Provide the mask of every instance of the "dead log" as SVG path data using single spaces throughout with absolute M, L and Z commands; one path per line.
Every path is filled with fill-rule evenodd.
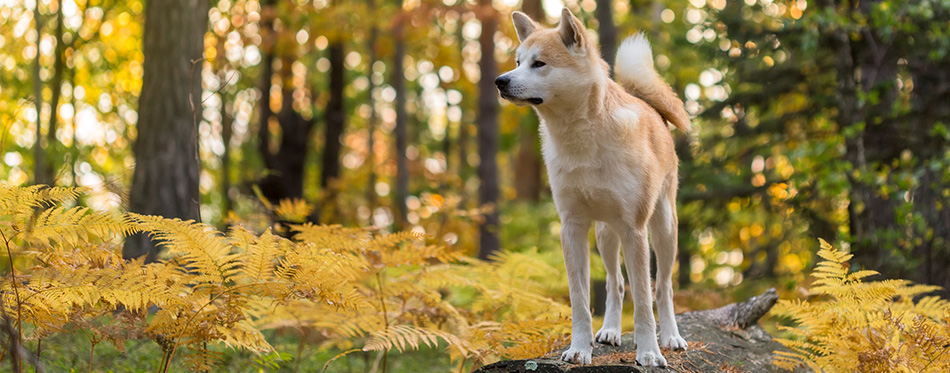
M 676 315 L 681 334 L 689 342 L 689 348 L 685 351 L 662 350 L 669 364 L 667 368 L 648 368 L 637 365 L 632 332 L 622 335 L 621 346 L 609 346 L 595 343 L 592 364 L 581 366 L 560 361 L 559 356 L 567 347 L 533 359 L 500 361 L 480 368 L 475 372 L 490 373 L 564 373 L 661 372 L 775 372 L 783 371 L 771 364 L 772 351 L 784 348 L 756 323 L 779 299 L 774 289 L 770 289 L 764 293 L 741 303 L 734 303 L 717 309 L 689 312 Z

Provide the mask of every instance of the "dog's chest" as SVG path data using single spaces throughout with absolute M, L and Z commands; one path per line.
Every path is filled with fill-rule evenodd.
M 573 137 L 566 141 L 552 137 L 550 133 L 543 133 L 544 139 L 543 154 L 556 203 L 573 211 L 582 210 L 592 218 L 602 218 L 598 215 L 622 215 L 622 210 L 635 199 L 641 183 L 636 163 L 630 157 L 630 152 L 616 144 L 609 138 L 587 139 Z

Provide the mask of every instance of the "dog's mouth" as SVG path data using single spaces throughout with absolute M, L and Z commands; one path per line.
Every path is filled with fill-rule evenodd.
M 512 102 L 516 104 L 521 104 L 528 103 L 534 105 L 539 105 L 543 103 L 543 99 L 538 97 L 533 97 L 527 98 L 515 97 L 501 92 L 501 97 Z

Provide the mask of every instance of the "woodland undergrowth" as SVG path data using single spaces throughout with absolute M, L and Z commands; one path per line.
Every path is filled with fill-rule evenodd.
M 818 263 L 812 274 L 814 278 L 808 300 L 780 300 L 772 311 L 774 315 L 791 319 L 795 326 L 782 328 L 789 336 L 777 340 L 791 351 L 775 351 L 774 362 L 777 366 L 790 369 L 803 365 L 817 372 L 950 372 L 950 301 L 929 294 L 941 289 L 936 286 L 914 284 L 906 280 L 896 279 L 869 281 L 864 280 L 879 273 L 871 270 L 850 271 L 848 262 L 853 256 L 835 248 L 823 240 L 818 255 L 824 260 Z
M 7 338 L 2 351 L 17 372 L 26 364 L 43 365 L 41 353 L 24 347 L 24 341 L 40 341 L 56 334 L 81 331 L 91 342 L 89 371 L 94 370 L 95 346 L 107 342 L 122 350 L 125 341 L 147 339 L 159 344 L 164 354 L 155 364 L 156 371 L 168 371 L 171 361 L 182 358 L 195 371 L 212 370 L 226 348 L 243 349 L 266 355 L 278 353 L 261 332 L 271 329 L 289 329 L 321 336 L 318 348 L 332 348 L 344 351 L 334 359 L 355 351 L 376 351 L 375 368 L 384 372 L 388 354 L 423 347 L 445 349 L 461 371 L 501 358 L 522 358 L 544 354 L 562 342 L 568 329 L 568 307 L 545 296 L 540 279 L 557 271 L 531 254 L 503 253 L 490 262 L 480 261 L 417 234 L 406 232 L 386 234 L 373 230 L 301 223 L 309 207 L 301 201 L 283 201 L 272 209 L 282 223 L 262 232 L 253 232 L 236 223 L 224 233 L 206 224 L 139 214 L 101 212 L 74 205 L 82 189 L 39 186 L 0 186 L 0 229 L 5 270 L 0 288 L 0 329 Z M 121 255 L 122 238 L 134 234 L 148 234 L 165 250 L 159 261 L 146 264 L 143 259 L 124 260 Z

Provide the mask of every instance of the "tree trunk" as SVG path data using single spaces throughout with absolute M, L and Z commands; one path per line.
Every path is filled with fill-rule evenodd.
M 40 1 L 35 2 L 34 15 L 35 30 L 37 34 L 37 48 L 33 66 L 32 75 L 34 94 L 34 102 L 36 114 L 35 131 L 35 141 L 33 146 L 34 168 L 34 184 L 50 184 L 50 180 L 47 177 L 47 165 L 42 133 L 42 116 L 43 106 L 42 83 L 40 76 L 41 64 L 40 65 L 41 53 L 39 47 L 39 41 L 42 37 L 43 20 L 40 11 Z
M 345 124 L 344 97 L 345 82 L 344 78 L 345 68 L 344 63 L 345 51 L 342 41 L 338 41 L 329 45 L 328 51 L 330 64 L 329 83 L 330 97 L 326 109 L 325 147 L 323 157 L 323 167 L 320 182 L 321 188 L 325 190 L 340 176 L 340 167 L 341 137 L 344 131 Z
M 146 2 L 144 32 L 144 74 L 138 114 L 137 136 L 133 149 L 136 162 L 130 194 L 129 211 L 144 214 L 159 215 L 171 218 L 194 219 L 198 217 L 199 202 L 196 116 L 201 110 L 200 62 L 194 62 L 202 57 L 204 36 L 208 23 L 208 2 L 193 0 L 155 0 Z M 127 238 L 123 251 L 124 258 L 134 258 L 146 255 L 146 261 L 154 261 L 158 251 L 154 243 L 144 233 Z
M 497 29 L 497 12 L 493 9 L 491 0 L 479 0 L 477 9 L 481 24 L 481 33 L 479 40 L 481 55 L 480 63 L 479 102 L 477 119 L 478 129 L 478 144 L 479 162 L 478 171 L 480 182 L 480 203 L 482 208 L 487 210 L 479 227 L 480 241 L 479 258 L 486 259 L 500 249 L 498 200 L 500 193 L 496 158 L 498 149 L 498 100 L 494 80 L 497 75 L 497 68 L 494 56 L 495 45 L 494 36 Z
M 264 197 L 271 201 L 276 201 L 303 197 L 305 162 L 314 121 L 306 119 L 293 108 L 293 99 L 291 67 L 294 61 L 294 50 L 276 50 L 280 36 L 274 29 L 272 18 L 275 12 L 275 0 L 271 0 L 262 4 L 263 24 L 262 31 L 264 35 L 263 46 L 263 69 L 261 77 L 260 127 L 258 135 L 259 147 L 268 173 L 258 182 Z M 270 93 L 272 89 L 273 69 L 273 61 L 279 55 L 281 62 L 281 69 L 278 73 L 282 80 L 281 111 L 275 115 L 281 130 L 281 139 L 276 153 L 271 151 L 271 142 L 270 123 L 274 115 L 270 107 Z M 281 47 L 295 43 L 280 43 Z
M 340 155 L 342 148 L 341 138 L 343 134 L 345 126 L 344 91 L 345 87 L 345 68 L 344 64 L 345 52 L 343 41 L 338 39 L 328 46 L 328 55 L 330 63 L 329 80 L 330 97 L 327 103 L 325 114 L 326 122 L 324 148 L 322 159 L 322 167 L 320 179 L 320 184 L 324 199 L 322 206 L 324 211 L 333 206 L 336 198 L 336 193 L 340 187 L 337 182 L 340 175 Z M 313 216 L 316 223 L 320 221 L 319 215 L 320 211 L 315 210 Z M 333 216 L 323 216 L 324 220 L 331 221 L 335 220 Z M 331 214 L 336 214 L 336 209 L 330 208 Z
M 922 174 L 913 195 L 914 216 L 921 216 L 926 224 L 923 229 L 915 229 L 915 241 L 919 242 L 911 256 L 921 260 L 921 268 L 913 273 L 911 279 L 919 282 L 941 286 L 943 297 L 950 298 L 950 240 L 950 202 L 944 194 L 948 183 L 945 178 L 947 174 L 946 169 L 930 167 L 934 162 L 939 160 L 950 145 L 944 137 L 930 133 L 935 123 L 941 123 L 946 126 L 950 121 L 950 107 L 945 104 L 950 101 L 950 72 L 928 57 L 911 60 L 914 87 L 912 98 L 913 111 L 916 115 L 911 132 L 917 136 L 912 143 L 915 155 L 923 160 L 919 169 Z
M 51 97 L 50 106 L 51 110 L 47 128 L 46 152 L 49 160 L 46 165 L 45 169 L 47 173 L 45 176 L 51 186 L 56 183 L 56 165 L 51 154 L 57 154 L 56 149 L 57 140 L 56 135 L 56 129 L 58 126 L 58 108 L 61 97 L 64 71 L 65 69 L 65 56 L 63 12 L 63 6 L 58 6 L 57 8 L 55 33 L 56 43 L 54 58 L 54 70 L 52 79 L 50 84 L 51 92 Z
M 222 213 L 222 217 L 226 219 L 228 215 L 233 209 L 233 201 L 230 195 L 232 184 L 230 175 L 231 171 L 231 147 L 230 143 L 233 135 L 233 118 L 227 109 L 226 102 L 222 97 L 221 117 L 223 152 L 221 158 L 221 190 L 223 202 Z
M 677 276 L 678 282 L 678 287 L 681 289 L 688 287 L 691 283 L 691 253 L 690 246 L 684 245 L 684 243 L 691 242 L 696 242 L 691 239 L 692 229 L 688 219 L 678 219 L 678 237 L 677 258 L 678 272 Z M 693 164 L 693 156 L 689 148 L 688 136 L 681 136 L 674 141 L 676 153 L 681 165 Z M 680 167 L 679 175 L 681 180 L 689 180 L 688 167 Z M 678 194 L 677 203 L 677 207 L 681 207 L 683 202 L 682 195 Z
M 611 67 L 614 64 L 617 45 L 617 30 L 613 18 L 612 0 L 597 0 L 596 10 L 595 12 L 599 27 L 598 28 L 599 42 L 602 56 Z
M 221 101 L 220 115 L 221 117 L 221 135 L 223 147 L 223 152 L 221 158 L 221 190 L 223 203 L 221 215 L 226 221 L 229 214 L 233 209 L 233 202 L 230 193 L 232 184 L 230 175 L 231 171 L 231 147 L 230 143 L 233 135 L 233 118 L 229 110 L 227 109 L 229 104 L 223 89 L 228 83 L 228 78 L 227 71 L 224 67 L 219 65 L 219 79 L 222 89 L 220 93 Z M 223 39 L 219 45 L 220 51 L 223 51 Z
M 376 47 L 376 43 L 378 36 L 378 30 L 375 21 L 371 27 L 367 44 L 368 66 L 367 72 L 368 86 L 367 104 L 370 109 L 370 113 L 367 123 L 367 161 L 369 171 L 366 194 L 367 202 L 370 212 L 371 218 L 376 205 L 376 194 L 375 190 L 376 180 L 376 173 L 375 171 L 376 159 L 374 150 L 375 146 L 375 136 L 377 116 L 374 97 L 375 84 L 373 78 L 374 72 L 373 68 L 377 60 Z M 376 19 L 376 7 L 375 0 L 368 0 L 368 7 L 371 19 Z
M 404 70 L 404 62 L 406 45 L 405 40 L 403 20 L 399 20 L 396 25 L 394 31 L 396 42 L 392 75 L 392 85 L 396 93 L 395 104 L 396 117 L 395 122 L 395 146 L 397 169 L 397 174 L 394 197 L 396 227 L 403 228 L 407 227 L 407 209 L 406 200 L 408 196 L 408 161 L 406 153 L 407 143 L 406 92 Z
M 881 190 L 872 180 L 879 166 L 897 157 L 900 151 L 898 144 L 892 137 L 900 132 L 897 123 L 892 119 L 891 106 L 897 95 L 896 87 L 893 83 L 896 76 L 897 57 L 885 48 L 879 48 L 884 44 L 877 31 L 869 27 L 862 30 L 862 38 L 856 41 L 843 29 L 834 30 L 833 47 L 836 51 L 836 58 L 838 85 L 838 125 L 843 130 L 861 124 L 865 125 L 863 130 L 846 138 L 846 159 L 858 174 L 848 173 L 850 188 L 849 220 L 852 245 L 856 261 L 869 268 L 877 268 L 883 272 L 898 275 L 901 270 L 891 258 L 897 244 L 887 232 L 896 229 L 896 215 L 897 201 L 891 196 L 881 194 Z M 854 9 L 848 9 L 846 17 L 855 18 L 854 12 L 869 12 L 873 2 L 864 2 Z M 872 92 L 880 97 L 878 103 L 869 102 L 863 103 L 859 100 L 859 89 L 866 95 Z

